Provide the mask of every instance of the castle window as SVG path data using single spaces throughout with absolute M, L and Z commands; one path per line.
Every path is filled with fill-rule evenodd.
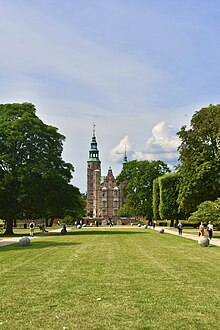
M 114 189 L 114 198 L 117 198 L 118 196 L 118 188 L 116 186 Z
M 102 189 L 102 197 L 106 198 L 107 196 L 107 189 L 108 188 L 104 187 Z

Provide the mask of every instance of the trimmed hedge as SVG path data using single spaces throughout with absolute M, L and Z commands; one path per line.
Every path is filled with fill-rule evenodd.
M 177 173 L 170 173 L 162 176 L 158 178 L 160 194 L 159 213 L 161 219 L 169 219 L 173 220 L 181 218 L 180 217 L 178 210 L 178 206 L 177 201 L 178 196 L 179 174 Z
M 159 212 L 160 196 L 159 182 L 159 178 L 155 178 L 157 179 L 154 179 L 153 184 L 153 199 L 152 203 L 153 209 L 153 215 L 154 219 L 160 219 Z

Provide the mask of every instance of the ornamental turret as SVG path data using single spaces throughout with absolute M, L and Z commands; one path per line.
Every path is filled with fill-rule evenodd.
M 99 151 L 97 147 L 97 143 L 95 133 L 95 124 L 93 124 L 93 134 L 90 148 L 89 153 L 89 157 L 88 162 L 92 161 L 96 161 L 100 162 L 99 157 Z
M 128 162 L 127 157 L 126 151 L 126 147 L 125 146 L 125 150 L 123 162 L 123 166 Z

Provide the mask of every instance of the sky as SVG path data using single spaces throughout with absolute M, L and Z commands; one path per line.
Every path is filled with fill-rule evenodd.
M 220 94 L 220 0 L 91 0 L 0 0 L 0 103 L 32 102 L 35 106 L 37 116 L 47 124 L 57 127 L 66 138 L 63 151 L 63 159 L 73 164 L 75 169 L 72 183 L 79 188 L 81 192 L 86 192 L 87 168 L 88 153 L 95 123 L 95 130 L 102 167 L 102 175 L 106 175 L 110 165 L 116 177 L 121 171 L 125 148 L 129 160 L 162 160 L 173 169 L 178 163 L 178 147 L 180 143 L 176 134 L 184 124 L 189 128 L 191 118 L 196 111 L 211 104 L 219 104 Z

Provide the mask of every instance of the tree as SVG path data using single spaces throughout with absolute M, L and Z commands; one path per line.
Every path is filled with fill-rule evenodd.
M 123 195 L 126 201 L 122 208 L 131 216 L 135 216 L 146 217 L 151 220 L 153 215 L 152 202 L 153 180 L 162 175 L 170 171 L 167 165 L 161 161 L 154 161 L 150 162 L 146 160 L 142 161 L 133 160 L 129 162 L 124 165 L 122 170 L 117 179 L 118 184 L 124 182 Z
M 117 212 L 117 216 L 120 217 L 132 217 L 134 214 L 133 210 L 130 206 L 125 203 L 124 203 Z
M 82 219 L 84 214 L 85 204 L 85 200 L 81 194 L 78 188 L 70 184 L 63 179 L 57 176 L 49 177 L 41 180 L 41 185 L 37 187 L 38 189 L 38 195 L 40 192 L 40 196 L 36 201 L 36 196 L 33 196 L 31 193 L 32 188 L 28 189 L 28 182 L 25 182 L 26 189 L 26 193 L 25 198 L 22 199 L 22 214 L 19 216 L 22 218 L 29 218 L 36 219 L 40 217 L 45 218 L 46 224 L 52 226 L 54 218 L 62 218 L 68 214 L 72 214 L 78 219 Z
M 48 183 L 56 182 L 56 193 L 58 194 L 60 188 L 68 185 L 71 179 L 74 169 L 72 165 L 63 161 L 62 157 L 63 143 L 65 137 L 58 132 L 57 128 L 43 123 L 36 115 L 36 111 L 35 106 L 29 103 L 17 104 L 0 104 L 0 217 L 6 219 L 6 233 L 10 234 L 13 233 L 13 220 L 25 213 L 34 216 L 44 215 L 52 204 L 50 194 L 54 193 L 54 187 Z M 55 200 L 62 199 L 63 188 Z
M 205 201 L 199 205 L 197 211 L 193 212 L 189 218 L 189 222 L 194 223 L 198 223 L 202 221 L 207 224 L 210 220 L 214 226 L 220 224 L 220 198 L 219 198 L 215 201 Z
M 180 156 L 179 155 L 180 164 L 178 167 L 178 171 L 180 174 L 180 187 L 178 201 L 180 208 L 188 214 L 196 210 L 196 207 L 202 202 L 206 200 L 214 200 L 220 196 L 220 177 L 219 173 L 220 163 L 220 105 L 210 105 L 209 107 L 203 108 L 195 113 L 192 118 L 190 128 L 188 131 L 184 125 L 177 134 L 182 141 L 179 148 Z

